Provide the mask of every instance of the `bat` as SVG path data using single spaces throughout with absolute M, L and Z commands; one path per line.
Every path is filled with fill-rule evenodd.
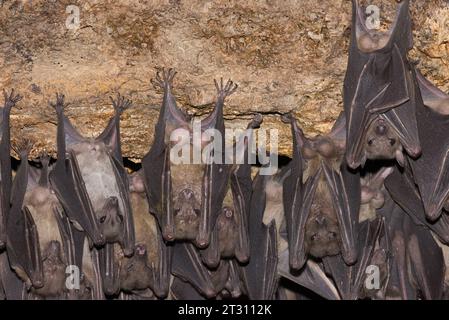
M 70 223 L 52 189 L 49 182 L 49 163 L 50 159 L 48 155 L 42 154 L 40 160 L 42 168 L 38 169 L 30 167 L 26 158 L 33 145 L 28 141 L 24 141 L 16 148 L 21 157 L 22 161 L 14 180 L 13 189 L 13 203 L 7 225 L 8 255 L 11 266 L 19 276 L 26 283 L 28 298 L 34 299 L 78 299 L 83 297 L 91 291 L 91 284 L 87 278 L 83 278 L 83 290 L 74 288 L 70 290 L 66 285 L 66 266 L 75 266 L 77 253 L 74 239 L 80 236 Z M 81 271 L 83 266 L 77 265 Z
M 59 160 L 50 174 L 50 180 L 59 200 L 73 224 L 84 231 L 98 252 L 93 254 L 95 260 L 98 264 L 96 273 L 101 275 L 103 291 L 109 296 L 117 294 L 119 290 L 119 271 L 115 256 L 119 247 L 113 248 L 117 243 L 127 258 L 133 254 L 135 242 L 134 226 L 129 196 L 128 177 L 123 165 L 120 143 L 120 115 L 131 105 L 130 101 L 119 95 L 116 100 L 111 98 L 115 113 L 102 133 L 97 138 L 85 138 L 73 127 L 69 120 L 64 114 L 64 96 L 56 94 L 56 103 L 52 104 L 56 111 L 58 119 L 58 130 L 57 143 Z M 85 244 L 81 240 L 77 245 L 80 249 Z
M 408 0 L 403 0 L 398 6 L 396 17 L 393 24 L 387 32 L 383 32 L 371 29 L 366 26 L 363 11 L 357 0 L 353 0 L 352 23 L 351 35 L 347 70 L 345 76 L 343 90 L 344 109 L 347 121 L 347 145 L 346 160 L 349 166 L 354 169 L 365 164 L 366 159 L 396 159 L 399 164 L 403 164 L 405 160 L 403 149 L 410 157 L 417 158 L 421 153 L 421 146 L 418 134 L 415 112 L 417 105 L 422 103 L 415 81 L 414 73 L 407 59 L 407 53 L 413 46 Z
M 172 163 L 170 155 L 173 145 L 191 146 L 191 139 L 201 141 L 201 149 L 204 153 L 204 142 L 207 138 L 205 131 L 209 129 L 214 129 L 221 133 L 221 139 L 214 141 L 214 145 L 221 142 L 221 146 L 224 146 L 224 128 L 223 109 L 225 98 L 230 95 L 236 90 L 237 86 L 230 80 L 224 85 L 215 81 L 218 96 L 214 109 L 210 115 L 201 121 L 201 137 L 192 137 L 192 127 L 189 116 L 183 111 L 177 107 L 175 99 L 172 93 L 173 81 L 176 72 L 172 69 L 166 69 L 162 71 L 162 75 L 158 72 L 154 83 L 163 89 L 164 95 L 162 106 L 156 127 L 154 142 L 150 150 L 142 161 L 150 210 L 155 215 L 162 230 L 163 238 L 168 241 L 181 240 L 193 241 L 198 248 L 205 248 L 209 245 L 211 233 L 218 215 L 221 210 L 226 191 L 229 176 L 230 166 L 224 163 L 224 155 L 217 149 L 208 151 L 208 155 L 220 161 L 211 161 L 206 164 Z M 169 138 L 178 129 L 184 129 L 185 135 L 174 142 Z
M 417 187 L 409 163 L 402 171 L 397 166 L 385 180 L 385 186 L 389 193 L 389 195 L 410 217 L 417 225 L 425 226 L 434 232 L 434 233 L 442 243 L 449 244 L 449 216 L 442 214 L 436 221 L 431 221 L 427 218 L 420 190 Z
M 197 248 L 191 242 L 180 242 L 174 244 L 173 251 L 173 259 L 171 272 L 173 276 L 187 283 L 196 290 L 198 294 L 205 298 L 210 299 L 216 297 L 222 289 L 228 278 L 228 266 L 227 262 L 223 260 L 215 270 L 209 270 L 203 262 Z M 187 290 L 184 286 L 180 286 L 181 291 L 178 293 L 174 291 L 174 296 L 183 295 L 183 290 Z M 172 293 L 175 288 L 171 288 Z
M 423 202 L 426 218 L 432 221 L 436 221 L 441 215 L 443 207 L 447 211 L 449 211 L 449 173 L 448 169 L 449 163 L 447 154 L 449 150 L 449 140 L 445 133 L 449 128 L 449 95 L 445 94 L 426 79 L 416 70 L 416 76 L 418 85 L 425 105 L 420 105 L 416 111 L 416 116 L 418 120 L 418 128 L 419 138 L 422 143 L 422 156 L 409 162 L 413 173 L 413 179 L 417 185 Z
M 276 223 L 274 219 L 269 221 L 267 225 L 263 222 L 266 205 L 266 197 L 265 188 L 268 180 L 268 176 L 258 175 L 255 179 L 253 185 L 253 192 L 251 198 L 249 224 L 250 259 L 247 265 L 241 267 L 241 276 L 244 289 L 249 299 L 266 300 L 275 298 L 278 282 L 277 268 L 278 264 L 278 257 L 277 236 Z
M 16 94 L 13 89 L 9 94 L 4 90 L 3 92 L 4 98 L 4 104 L 1 110 L 0 135 L 0 277 L 5 295 L 7 299 L 21 299 L 23 291 L 23 282 L 16 276 L 15 272 L 11 269 L 7 254 L 5 250 L 6 244 L 6 220 L 10 211 L 10 204 L 12 183 L 10 149 L 11 149 L 10 134 L 10 113 L 12 108 L 22 99 L 22 95 Z
M 139 296 L 145 295 L 146 290 L 149 289 L 159 298 L 163 298 L 168 295 L 170 278 L 172 251 L 171 246 L 166 245 L 162 239 L 158 225 L 154 217 L 150 214 L 145 189 L 142 169 L 129 175 L 129 181 L 130 199 L 133 213 L 136 242 L 133 256 L 129 257 L 124 257 L 120 264 L 120 288 L 123 292 Z
M 11 173 L 11 166 L 10 151 L 11 147 L 10 142 L 10 114 L 11 110 L 22 98 L 22 96 L 14 93 L 13 89 L 9 95 L 5 90 L 3 92 L 5 101 L 1 111 L 0 134 L 0 154 L 2 155 L 0 158 L 0 193 L 1 197 L 0 199 L 1 203 L 0 210 L 0 250 L 5 247 L 6 237 L 5 224 L 6 226 L 6 218 L 8 214 L 10 205 L 11 191 L 12 180 Z
M 343 258 L 347 264 L 353 264 L 357 259 L 357 252 L 356 243 L 361 192 L 360 187 L 360 177 L 358 173 L 350 171 L 343 160 L 345 125 L 344 115 L 342 113 L 328 137 L 317 137 L 313 139 L 306 139 L 292 115 L 283 116 L 283 121 L 290 123 L 293 137 L 293 153 L 292 160 L 289 164 L 290 174 L 285 178 L 283 186 L 283 198 L 288 238 L 290 267 L 295 270 L 302 269 L 309 255 L 318 258 L 342 252 Z
M 388 229 L 393 264 L 386 294 L 386 299 L 442 299 L 444 287 L 445 265 L 443 254 L 441 249 L 434 239 L 428 228 L 424 226 L 415 224 L 407 213 L 389 197 L 384 206 L 377 211 L 385 218 Z
M 249 258 L 248 220 L 250 201 L 252 190 L 251 165 L 248 160 L 249 158 L 249 152 L 248 148 L 253 138 L 253 134 L 252 130 L 259 127 L 263 120 L 261 114 L 256 114 L 251 122 L 247 125 L 247 132 L 240 137 L 240 141 L 233 146 L 233 151 L 238 154 L 241 150 L 238 146 L 243 145 L 243 159 L 239 159 L 231 168 L 230 173 L 227 192 L 223 202 L 223 206 L 217 217 L 216 222 L 211 237 L 211 241 L 208 247 L 202 251 L 201 255 L 206 265 L 210 268 L 216 268 L 220 262 L 220 259 L 228 259 L 235 258 L 240 263 L 247 263 Z
M 264 281 L 260 278 L 266 277 L 266 282 L 271 283 L 278 277 L 276 298 L 281 299 L 289 299 L 292 294 L 297 298 L 303 293 L 307 293 L 312 292 L 318 296 L 328 299 L 339 299 L 338 291 L 331 281 L 317 263 L 309 259 L 304 266 L 299 272 L 290 269 L 289 262 L 289 252 L 284 215 L 283 196 L 283 186 L 285 178 L 289 175 L 289 166 L 285 166 L 272 176 L 257 176 L 254 182 L 254 195 L 251 201 L 251 211 L 252 225 L 258 226 L 262 220 L 261 230 L 256 229 L 253 238 L 257 240 L 251 242 L 256 257 L 252 264 L 246 267 L 248 276 L 253 280 L 250 283 L 255 295 L 262 290 L 257 286 L 263 286 Z M 257 257 L 260 255 L 255 252 L 259 246 L 257 237 L 262 237 L 257 233 L 265 232 L 271 224 L 275 225 L 276 240 L 266 239 L 271 246 L 270 256 Z M 274 274 L 271 264 L 277 264 L 277 270 Z M 276 257 L 274 256 L 274 245 L 277 249 Z M 272 298 L 272 288 L 270 296 Z
M 370 296 L 383 296 L 383 293 L 373 292 L 366 292 L 371 290 L 384 291 L 388 281 L 386 281 L 389 275 L 388 254 L 388 242 L 382 239 L 388 232 L 383 218 L 377 217 L 376 219 L 363 221 L 360 225 L 357 242 L 359 255 L 359 258 L 355 264 L 348 266 L 344 261 L 340 255 L 326 257 L 323 259 L 325 271 L 330 274 L 337 286 L 341 299 L 348 300 L 353 300 Z M 379 276 L 384 280 L 379 288 L 367 288 L 365 283 L 369 266 L 375 266 L 378 270 L 382 270 Z

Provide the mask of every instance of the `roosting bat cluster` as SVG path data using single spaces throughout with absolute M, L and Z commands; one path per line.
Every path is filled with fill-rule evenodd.
M 64 95 L 57 94 L 53 105 L 58 119 L 56 163 L 43 153 L 38 165 L 27 162 L 32 143 L 25 140 L 12 147 L 22 160 L 12 182 L 10 152 L 10 111 L 22 98 L 12 92 L 5 95 L 1 126 L 1 145 L 0 294 L 8 299 L 195 299 L 209 298 L 290 299 L 324 298 L 329 299 L 441 299 L 446 297 L 445 266 L 442 250 L 449 242 L 449 97 L 423 77 L 406 56 L 413 43 L 408 0 L 400 2 L 394 23 L 388 32 L 369 30 L 357 0 L 353 0 L 353 16 L 348 68 L 344 82 L 344 109 L 329 135 L 306 139 L 291 113 L 281 119 L 292 127 L 293 160 L 271 175 L 253 174 L 249 160 L 251 135 L 242 135 L 244 162 L 228 163 L 224 149 L 210 149 L 207 154 L 215 160 L 197 164 L 174 163 L 171 158 L 173 131 L 183 127 L 188 133 L 187 146 L 195 139 L 190 116 L 177 107 L 172 91 L 175 70 L 164 69 L 157 73 L 154 83 L 162 89 L 164 94 L 153 145 L 142 161 L 142 169 L 130 174 L 124 167 L 120 144 L 120 115 L 132 104 L 120 94 L 112 103 L 116 113 L 104 131 L 96 138 L 82 137 L 64 114 Z M 204 152 L 207 129 L 220 131 L 224 146 L 224 100 L 238 88 L 232 81 L 216 82 L 217 98 L 213 112 L 201 121 L 200 146 Z M 247 126 L 250 131 L 259 127 L 263 118 L 257 113 Z

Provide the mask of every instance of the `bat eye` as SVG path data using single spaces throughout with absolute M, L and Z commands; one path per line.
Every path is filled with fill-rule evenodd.
M 368 139 L 368 144 L 370 147 L 373 143 L 373 140 L 371 139 L 369 141 Z
M 315 241 L 317 239 L 317 235 L 315 234 L 313 235 L 312 235 L 310 239 L 313 241 Z
M 118 213 L 118 217 L 121 223 L 122 221 L 123 223 L 124 218 L 123 215 L 119 214 Z
M 389 142 L 392 147 L 396 142 L 396 139 L 389 139 Z
M 330 240 L 331 239 L 335 239 L 337 235 L 335 232 L 330 232 L 329 235 Z
M 100 217 L 99 221 L 101 222 L 99 223 L 104 223 L 106 219 L 106 216 L 101 216 L 103 217 Z

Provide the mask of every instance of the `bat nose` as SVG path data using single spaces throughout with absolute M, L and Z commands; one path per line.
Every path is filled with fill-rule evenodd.
M 386 134 L 388 130 L 387 126 L 383 124 L 380 124 L 376 126 L 375 130 L 376 134 L 380 135 L 384 135 Z

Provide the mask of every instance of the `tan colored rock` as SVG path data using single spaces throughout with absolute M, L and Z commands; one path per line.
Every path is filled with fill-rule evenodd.
M 153 129 L 161 102 L 161 94 L 150 85 L 150 80 L 155 74 L 155 67 L 172 66 L 179 72 L 175 80 L 175 92 L 180 105 L 192 113 L 204 114 L 211 109 L 215 94 L 213 78 L 230 77 L 239 84 L 239 89 L 227 102 L 225 112 L 228 125 L 244 128 L 253 111 L 264 113 L 265 127 L 280 129 L 280 154 L 290 155 L 290 128 L 279 120 L 280 114 L 293 110 L 307 134 L 312 135 L 327 132 L 342 109 L 341 95 L 343 78 L 347 61 L 347 49 L 350 31 L 351 4 L 350 0 L 324 0 L 320 1 L 292 0 L 239 1 L 233 0 L 137 0 L 119 1 L 97 0 L 72 1 L 40 0 L 0 0 L 0 88 L 17 88 L 25 97 L 12 116 L 13 138 L 28 136 L 35 141 L 34 157 L 43 148 L 53 153 L 55 149 L 56 117 L 48 103 L 58 91 L 65 93 L 68 103 L 67 114 L 84 135 L 93 136 L 100 133 L 113 113 L 108 97 L 119 92 L 134 100 L 134 107 L 123 114 L 121 124 L 124 155 L 138 161 L 147 152 L 152 140 Z M 415 48 L 410 56 L 417 61 L 426 75 L 444 90 L 449 90 L 449 6 L 446 0 L 416 0 L 411 4 L 415 33 Z M 388 25 L 394 16 L 395 1 L 390 0 L 371 1 L 380 6 L 383 26 Z M 66 27 L 68 5 L 78 5 L 80 12 L 80 27 L 72 30 Z

